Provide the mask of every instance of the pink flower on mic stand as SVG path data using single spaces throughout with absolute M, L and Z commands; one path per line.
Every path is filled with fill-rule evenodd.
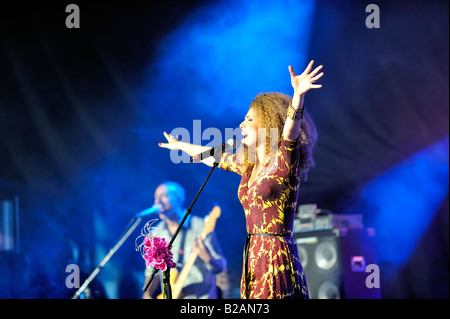
M 162 271 L 166 271 L 167 267 L 175 269 L 176 265 L 173 261 L 173 254 L 169 248 L 170 243 L 163 238 L 154 236 L 150 230 L 152 229 L 151 226 L 156 220 L 152 220 L 147 223 L 146 224 L 141 232 L 141 234 L 136 240 L 136 250 L 140 251 L 143 258 L 146 262 L 146 266 L 148 267 L 152 266 Z M 138 245 L 137 242 L 141 237 L 144 237 L 142 243 Z
M 171 268 L 177 267 L 173 261 L 173 254 L 170 250 L 169 246 L 169 242 L 163 238 L 146 236 L 144 239 L 144 249 L 145 253 L 143 257 L 146 261 L 147 267 L 152 266 L 163 271 L 167 270 L 167 265 Z

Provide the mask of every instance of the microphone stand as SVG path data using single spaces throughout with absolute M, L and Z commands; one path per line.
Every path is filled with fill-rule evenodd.
M 95 277 L 100 271 L 107 263 L 115 253 L 122 245 L 131 234 L 141 221 L 143 219 L 140 217 L 134 217 L 130 219 L 128 225 L 132 225 L 126 228 L 113 248 L 111 248 L 109 252 L 100 263 L 97 267 L 90 275 L 80 287 L 71 299 L 77 299 L 84 291 Z
M 199 190 L 190 206 L 186 210 L 186 212 L 177 229 L 171 239 L 169 245 L 170 250 L 172 245 L 183 225 L 187 218 L 190 214 L 194 205 L 203 189 L 210 177 L 214 170 L 218 165 L 218 163 L 214 162 L 213 166 L 206 179 Z M 172 299 L 172 296 L 170 282 L 170 269 L 167 264 L 167 268 L 164 272 L 163 282 L 164 284 L 164 288 L 163 290 L 165 299 Z M 155 268 L 153 268 L 152 274 L 147 280 L 142 290 L 145 291 L 147 290 L 154 277 L 159 270 Z

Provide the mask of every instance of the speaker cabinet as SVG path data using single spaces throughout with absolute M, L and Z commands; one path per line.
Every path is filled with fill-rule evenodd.
M 375 287 L 368 276 L 380 275 L 367 272 L 367 265 L 377 266 L 377 262 L 373 240 L 374 233 L 372 229 L 328 229 L 326 230 L 304 231 L 295 234 L 300 259 L 304 269 L 311 299 L 377 299 L 381 297 L 379 285 Z M 366 281 L 370 281 L 369 286 Z

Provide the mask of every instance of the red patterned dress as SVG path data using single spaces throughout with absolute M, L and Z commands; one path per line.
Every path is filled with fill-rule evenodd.
M 293 223 L 297 202 L 300 181 L 299 172 L 299 141 L 290 141 L 282 139 L 282 143 L 274 156 L 260 171 L 250 186 L 248 182 L 254 165 L 244 172 L 244 164 L 236 162 L 236 154 L 224 153 L 219 164 L 220 168 L 240 174 L 242 178 L 238 190 L 238 197 L 244 209 L 248 234 L 244 254 L 243 274 L 241 280 L 241 299 L 274 299 L 291 298 L 308 299 L 308 291 L 304 273 L 293 236 Z

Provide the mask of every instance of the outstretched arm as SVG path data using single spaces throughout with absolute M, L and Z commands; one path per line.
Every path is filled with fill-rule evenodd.
M 166 148 L 172 150 L 180 150 L 186 153 L 190 156 L 193 156 L 208 150 L 210 149 L 210 147 L 202 146 L 179 141 L 177 138 L 171 135 L 164 132 L 164 135 L 168 143 L 159 143 L 158 145 L 163 148 Z M 213 166 L 215 160 L 213 156 L 200 161 L 203 163 L 211 167 Z
M 291 77 L 291 83 L 294 90 L 294 94 L 291 103 L 292 107 L 296 110 L 303 110 L 304 104 L 304 97 L 305 93 L 311 89 L 321 88 L 323 86 L 320 84 L 314 84 L 317 80 L 323 76 L 324 72 L 318 73 L 324 66 L 320 65 L 311 72 L 314 61 L 312 59 L 302 74 L 296 75 L 294 71 L 292 66 L 289 66 L 289 70 Z M 287 117 L 284 127 L 283 131 L 283 135 L 284 139 L 289 140 L 294 140 L 298 137 L 300 129 L 300 125 L 301 119 L 297 120 L 297 119 L 292 120 L 291 118 Z

